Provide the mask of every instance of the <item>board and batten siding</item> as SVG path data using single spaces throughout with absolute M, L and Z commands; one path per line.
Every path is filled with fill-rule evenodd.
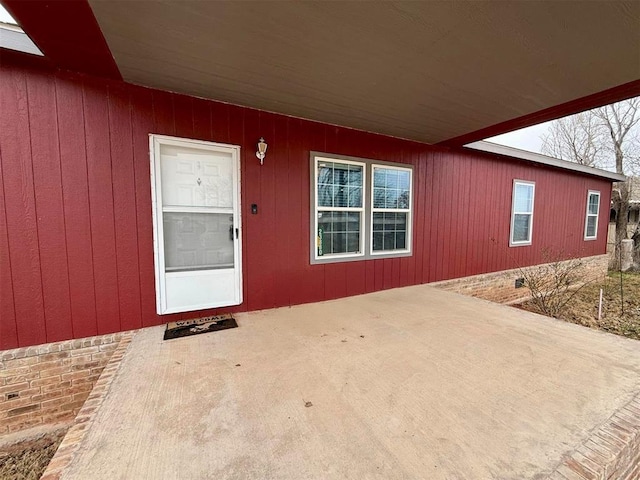
M 68 73 L 44 71 L 4 62 L 0 74 L 0 350 L 157 325 L 173 320 L 230 311 L 247 311 L 312 302 L 542 263 L 544 247 L 553 247 L 569 254 L 587 256 L 605 253 L 611 185 L 605 180 L 478 152 L 447 149 L 196 98 Z M 244 303 L 238 307 L 162 316 L 156 314 L 148 137 L 152 133 L 241 145 L 243 277 Z M 414 165 L 414 208 L 413 255 L 409 257 L 314 265 L 309 263 L 309 151 L 324 152 Z M 508 247 L 513 179 L 536 181 L 533 246 L 512 248 Z M 597 241 L 583 241 L 587 190 L 599 190 L 602 195 Z M 269 145 L 263 167 L 255 156 L 256 143 L 262 135 Z M 251 215 L 251 204 L 258 204 L 258 215 Z

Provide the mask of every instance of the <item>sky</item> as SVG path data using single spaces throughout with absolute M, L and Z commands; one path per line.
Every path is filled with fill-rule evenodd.
M 541 153 L 542 143 L 541 137 L 548 132 L 548 127 L 551 122 L 546 122 L 540 124 L 486 139 L 484 140 L 491 142 L 537 153 Z
M 0 22 L 7 23 L 15 24 L 16 22 L 0 3 Z

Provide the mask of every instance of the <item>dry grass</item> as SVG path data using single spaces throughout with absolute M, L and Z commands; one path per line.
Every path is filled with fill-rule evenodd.
M 631 338 L 640 340 L 640 273 L 622 273 L 622 285 L 624 296 L 624 315 L 622 311 L 620 276 L 620 272 L 611 272 L 603 282 L 586 285 L 574 296 L 558 318 L 570 322 Z M 598 308 L 600 289 L 603 288 L 603 303 L 602 318 L 598 322 Z M 519 307 L 538 313 L 535 306 L 529 301 Z
M 43 435 L 37 438 L 23 441 L 12 445 L 0 447 L 0 480 L 38 480 L 46 468 L 66 433 L 65 429 Z

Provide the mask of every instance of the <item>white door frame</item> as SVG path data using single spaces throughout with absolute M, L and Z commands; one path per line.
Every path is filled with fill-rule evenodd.
M 242 242 L 241 217 L 240 146 L 232 145 L 154 134 L 149 135 L 153 227 L 154 262 L 155 270 L 156 302 L 156 310 L 159 315 L 242 304 L 243 299 L 242 268 Z M 161 145 L 169 145 L 178 147 L 195 148 L 231 154 L 235 167 L 233 171 L 233 228 L 236 235 L 234 242 L 234 281 L 236 288 L 233 301 L 222 304 L 215 302 L 191 305 L 187 308 L 171 308 L 167 306 L 167 282 L 165 264 L 162 190 L 160 149 Z

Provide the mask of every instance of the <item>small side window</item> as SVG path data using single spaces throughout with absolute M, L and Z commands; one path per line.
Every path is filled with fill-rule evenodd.
M 585 232 L 584 236 L 585 240 L 595 240 L 597 237 L 597 233 L 600 199 L 600 191 L 588 191 L 585 224 Z
M 534 204 L 535 184 L 531 182 L 515 180 L 513 190 L 511 223 L 510 246 L 520 246 L 531 245 L 532 241 L 533 216 Z

